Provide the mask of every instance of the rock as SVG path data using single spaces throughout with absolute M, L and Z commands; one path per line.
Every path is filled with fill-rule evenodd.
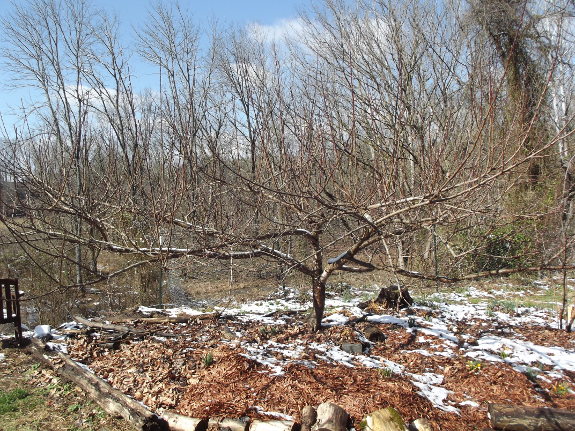
M 35 327 L 34 332 L 34 337 L 40 339 L 44 341 L 48 341 L 52 339 L 53 337 L 51 333 L 52 329 L 50 325 L 39 325 Z
M 229 327 L 225 326 L 223 326 L 220 332 L 223 338 L 229 340 L 234 340 L 238 338 L 237 336 Z
M 317 420 L 312 429 L 312 431 L 347 431 L 348 429 L 349 415 L 343 408 L 333 403 L 326 402 L 319 405 L 317 409 Z
M 424 418 L 420 418 L 413 421 L 410 425 L 409 430 L 412 431 L 432 431 L 431 423 L 426 419 Z
M 342 350 L 350 354 L 362 354 L 363 352 L 363 345 L 360 343 L 343 343 L 340 347 Z
M 467 341 L 468 345 L 473 346 L 478 346 L 478 344 L 479 344 L 477 339 L 473 337 L 471 337 L 467 339 Z
M 369 431 L 408 431 L 399 413 L 393 407 L 387 407 L 387 408 L 378 410 L 372 413 L 365 418 L 366 430 Z

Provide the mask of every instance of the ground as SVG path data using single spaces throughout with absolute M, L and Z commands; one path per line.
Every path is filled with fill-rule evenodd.
M 323 332 L 310 334 L 308 327 L 309 307 L 306 295 L 294 289 L 280 289 L 271 296 L 259 301 L 242 300 L 223 308 L 185 308 L 160 309 L 141 307 L 133 315 L 108 316 L 107 320 L 130 327 L 138 333 L 119 338 L 117 332 L 93 331 L 70 322 L 54 334 L 53 347 L 64 350 L 118 388 L 156 411 L 171 410 L 194 417 L 252 417 L 298 419 L 303 407 L 329 401 L 339 404 L 350 413 L 354 426 L 359 430 L 363 418 L 372 411 L 388 406 L 394 406 L 407 422 L 422 417 L 429 419 L 435 430 L 453 431 L 480 430 L 488 426 L 487 403 L 495 403 L 575 409 L 575 336 L 558 328 L 555 310 L 560 293 L 555 280 L 535 281 L 505 279 L 480 285 L 463 285 L 436 293 L 433 289 L 416 293 L 416 303 L 411 309 L 399 311 L 383 309 L 375 304 L 361 310 L 358 303 L 377 296 L 378 286 L 357 288 L 344 284 L 331 286 Z M 375 329 L 386 337 L 370 342 L 363 336 Z M 151 321 L 150 317 L 162 318 L 178 316 L 183 320 L 178 323 Z M 359 344 L 360 351 L 347 353 L 344 344 Z
M 87 400 L 85 395 L 81 390 L 70 384 L 63 381 L 50 370 L 40 365 L 27 350 L 6 346 L 1 350 L 0 363 L 0 431 L 136 431 L 129 423 L 121 419 L 114 419 L 109 416 L 93 403 Z

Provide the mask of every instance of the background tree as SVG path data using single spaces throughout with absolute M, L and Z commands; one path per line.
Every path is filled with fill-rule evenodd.
M 532 207 L 513 205 L 513 198 L 525 192 L 525 172 L 570 139 L 569 118 L 558 128 L 548 127 L 549 92 L 554 70 L 548 57 L 534 56 L 522 32 L 536 28 L 536 23 L 524 27 L 513 2 L 513 33 L 505 37 L 483 22 L 466 19 L 503 12 L 490 3 L 485 10 L 451 1 L 438 8 L 434 2 L 401 3 L 364 1 L 353 4 L 329 0 L 305 17 L 300 40 L 281 46 L 241 30 L 212 38 L 208 49 L 202 49 L 201 34 L 181 8 L 159 6 L 139 34 L 139 53 L 159 69 L 156 93 L 134 93 L 128 55 L 117 39 L 115 22 L 87 10 L 70 15 L 58 0 L 34 0 L 29 4 L 54 12 L 53 23 L 66 16 L 75 36 L 63 46 L 82 46 L 69 52 L 73 61 L 67 70 L 66 56 L 49 54 L 56 48 L 43 49 L 44 36 L 30 40 L 19 38 L 42 13 L 35 8 L 29 17 L 17 8 L 7 35 L 12 48 L 6 58 L 13 68 L 28 67 L 27 79 L 42 88 L 45 107 L 30 117 L 28 130 L 8 137 L 8 149 L 3 156 L 12 176 L 29 188 L 28 200 L 22 203 L 27 217 L 1 219 L 21 244 L 91 271 L 91 282 L 106 280 L 147 263 L 171 261 L 256 259 L 281 264 L 285 271 L 298 271 L 310 280 L 314 309 L 313 328 L 321 328 L 327 283 L 333 273 L 385 270 L 394 278 L 409 277 L 446 282 L 521 271 L 571 268 L 560 252 L 572 246 L 570 237 L 557 248 L 551 220 L 561 209 L 556 195 Z M 65 251 L 70 248 L 127 257 L 112 273 L 106 273 Z M 433 240 L 443 249 L 441 265 L 428 272 Z M 50 274 L 59 286 L 84 285 L 84 280 L 69 281 L 62 274 Z M 65 40 L 71 33 L 57 25 L 52 40 Z M 528 226 L 535 235 L 522 242 L 516 232 Z M 56 79 L 45 78 L 45 62 L 53 68 Z M 70 80 L 75 83 L 70 97 L 65 90 Z M 488 37 L 478 37 L 476 21 Z M 547 251 L 534 253 L 535 242 Z M 74 151 L 81 142 L 80 161 Z

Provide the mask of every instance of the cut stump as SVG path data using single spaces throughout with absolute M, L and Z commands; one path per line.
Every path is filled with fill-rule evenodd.
M 312 428 L 312 431 L 347 431 L 347 426 L 349 419 L 349 415 L 344 409 L 337 405 L 332 403 L 321 403 L 317 409 L 317 420 L 315 424 Z
M 403 286 L 391 285 L 391 286 L 382 288 L 379 293 L 376 299 L 372 301 L 362 302 L 358 306 L 363 309 L 367 308 L 370 304 L 374 303 L 379 304 L 386 308 L 397 309 L 409 308 L 413 304 L 413 300 L 411 297 L 407 288 Z

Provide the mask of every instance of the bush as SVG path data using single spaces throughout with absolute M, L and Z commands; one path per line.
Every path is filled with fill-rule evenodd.
M 529 227 L 522 224 L 504 226 L 484 234 L 484 243 L 479 245 L 478 249 L 473 255 L 473 262 L 475 271 L 491 271 L 506 268 L 517 268 L 529 265 L 531 261 L 531 254 L 533 246 L 533 239 Z

